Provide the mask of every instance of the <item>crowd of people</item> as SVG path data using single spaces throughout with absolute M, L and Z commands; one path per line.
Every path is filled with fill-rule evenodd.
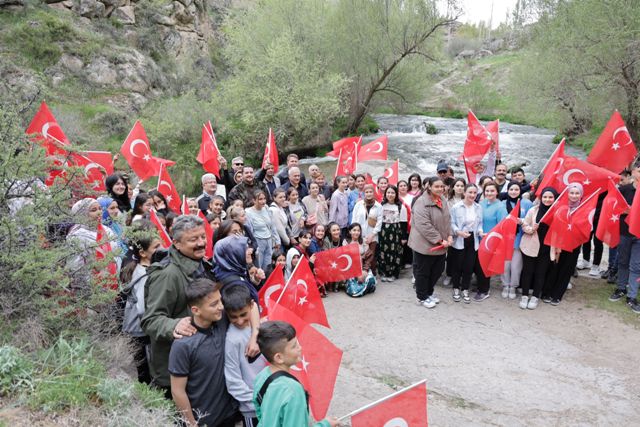
M 386 177 L 374 178 L 361 174 L 335 177 L 331 185 L 315 163 L 302 172 L 298 156 L 292 153 L 277 174 L 271 165 L 257 171 L 240 157 L 233 158 L 229 169 L 223 157 L 219 174 L 206 173 L 201 177 L 202 194 L 187 200 L 190 216 L 171 211 L 163 194 L 155 190 L 146 192 L 126 174 L 116 173 L 105 180 L 107 195 L 79 200 L 71 210 L 79 222 L 70 229 L 66 238 L 81 249 L 69 263 L 73 289 L 81 293 L 90 279 L 84 266 L 91 262 L 98 242 L 98 223 L 105 231 L 112 251 L 116 253 L 124 312 L 123 331 L 132 336 L 139 381 L 159 387 L 173 401 L 188 425 L 233 426 L 241 415 L 244 426 L 299 425 L 303 423 L 279 424 L 274 413 L 297 421 L 308 418 L 304 389 L 287 373 L 300 357 L 294 329 L 277 321 L 260 326 L 259 290 L 274 269 L 282 266 L 287 279 L 301 258 L 307 258 L 312 268 L 317 253 L 357 241 L 364 271 L 355 280 L 362 282 L 369 276 L 380 282 L 396 282 L 403 269 L 410 270 L 418 304 L 433 309 L 441 301 L 433 290 L 440 279 L 454 302 L 482 302 L 491 295 L 491 277 L 486 276 L 478 260 L 478 247 L 493 227 L 519 205 L 518 224 L 513 256 L 500 276 L 501 295 L 506 301 L 518 299 L 521 309 L 535 310 L 541 302 L 559 305 L 577 269 L 589 268 L 589 274 L 616 284 L 611 301 L 627 298 L 630 309 L 640 314 L 637 294 L 640 277 L 640 240 L 628 232 L 623 216 L 620 220 L 621 238 L 619 248 L 609 249 L 608 269 L 601 265 L 603 246 L 593 235 L 594 255 L 591 259 L 591 241 L 569 253 L 544 244 L 548 226 L 540 221 L 559 195 L 551 186 L 534 195 L 536 180 L 528 182 L 522 169 L 497 162 L 494 176 L 482 176 L 475 183 L 456 176 L 445 160 L 425 180 L 416 172 L 392 186 Z M 620 191 L 630 205 L 640 179 L 640 161 L 622 175 Z M 169 249 L 163 249 L 150 215 L 155 214 L 173 241 Z M 583 186 L 574 182 L 568 186 L 569 208 L 575 209 L 583 198 Z M 323 298 L 346 287 L 339 282 L 318 285 Z M 207 239 L 203 216 L 214 231 L 212 239 Z M 337 425 L 336 418 L 324 419 L 320 425 Z M 273 373 L 282 371 L 284 378 L 270 378 Z

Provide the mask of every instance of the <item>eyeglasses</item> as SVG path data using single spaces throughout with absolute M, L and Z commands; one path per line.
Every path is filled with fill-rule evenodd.
M 243 163 L 234 163 L 235 166 L 242 166 L 245 164 Z

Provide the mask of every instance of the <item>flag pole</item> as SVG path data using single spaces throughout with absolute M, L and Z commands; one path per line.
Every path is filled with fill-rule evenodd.
M 563 138 L 560 143 L 558 143 L 556 149 L 555 147 L 554 151 L 541 170 L 541 171 L 535 180 L 537 180 L 537 187 L 540 183 L 539 184 L 540 176 L 541 178 L 543 172 L 546 168 L 551 160 L 552 159 L 553 159 L 560 148 L 563 147 L 564 149 L 565 142 L 565 138 Z
M 540 221 L 537 222 L 537 224 L 540 224 L 546 217 L 551 210 L 552 207 L 559 201 L 562 196 L 567 190 L 568 187 L 565 187 L 565 188 L 558 196 L 554 202 L 540 220 Z M 540 197 L 540 199 L 542 195 L 541 193 Z M 540 203 L 542 203 L 541 200 Z
M 580 203 L 576 209 L 576 210 L 583 206 L 585 204 L 593 197 L 599 195 L 600 191 L 603 188 L 601 187 L 600 187 L 595 191 L 581 203 Z M 572 215 L 575 210 L 570 214 Z
M 291 280 L 291 277 L 293 277 L 295 273 L 300 265 L 302 261 L 303 257 L 301 257 L 298 263 L 292 272 L 291 276 L 290 277 L 286 282 L 284 287 L 281 292 L 274 306 L 278 305 L 288 286 Z
M 351 417 L 370 408 L 375 406 L 396 396 L 406 391 L 422 384 L 426 383 L 426 379 L 424 379 L 414 384 L 404 388 L 389 395 L 375 401 L 366 405 L 339 418 L 338 417 L 338 422 L 343 420 Z

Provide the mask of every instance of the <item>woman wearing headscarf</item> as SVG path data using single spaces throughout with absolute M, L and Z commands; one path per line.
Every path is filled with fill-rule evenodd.
M 252 250 L 249 246 L 246 237 L 233 234 L 216 242 L 214 248 L 214 265 L 213 272 L 217 280 L 222 283 L 222 288 L 234 285 L 243 285 L 248 289 L 254 301 L 258 304 L 258 294 L 256 289 L 250 279 L 248 269 L 248 260 L 251 256 Z
M 76 290 L 88 287 L 91 279 L 91 269 L 85 267 L 95 260 L 96 249 L 98 246 L 97 226 L 100 224 L 102 216 L 102 210 L 100 205 L 96 199 L 90 198 L 84 198 L 75 203 L 71 210 L 73 216 L 76 224 L 72 226 L 66 238 L 67 242 L 76 249 L 76 254 L 68 260 L 66 266 L 72 278 L 70 288 Z M 108 228 L 104 226 L 105 241 L 110 243 L 112 252 L 119 246 L 115 240 L 115 234 Z
M 570 252 L 564 251 L 559 248 L 551 247 L 551 251 L 550 256 L 552 261 L 555 261 L 555 273 L 547 282 L 548 287 L 544 290 L 543 301 L 552 305 L 558 305 L 566 292 L 570 279 L 574 272 L 581 249 L 581 244 Z M 573 213 L 580 206 L 584 192 L 582 185 L 578 183 L 570 183 L 567 187 L 569 214 Z M 555 217 L 559 215 L 566 215 L 565 211 L 559 210 L 554 213 Z M 559 220 L 554 218 L 554 221 Z
M 118 220 L 121 212 L 116 201 L 110 197 L 102 196 L 97 199 L 102 209 L 102 216 L 101 220 L 102 224 L 110 229 L 117 236 L 119 245 L 123 254 L 128 251 L 128 247 L 124 240 L 124 229 Z
M 550 255 L 551 248 L 543 242 L 550 227 L 541 221 L 559 195 L 553 187 L 547 187 L 542 190 L 538 204 L 534 205 L 527 213 L 522 224 L 522 235 L 519 248 L 522 253 L 523 265 L 521 276 L 522 297 L 519 306 L 523 309 L 536 309 L 540 299 L 547 275 L 552 267 Z M 531 288 L 532 294 L 528 296 Z
M 500 198 L 504 200 L 507 213 L 511 212 L 520 200 L 520 211 L 518 214 L 518 223 L 514 245 L 514 252 L 511 260 L 505 262 L 505 268 L 504 272 L 501 276 L 503 287 L 502 298 L 516 299 L 516 290 L 520 285 L 520 279 L 523 265 L 522 254 L 519 248 L 521 239 L 523 234 L 521 225 L 525 216 L 533 204 L 530 200 L 522 198 L 521 185 L 517 182 L 513 181 L 508 184 L 506 193 L 501 193 Z
M 119 174 L 114 174 L 106 177 L 105 184 L 109 198 L 110 197 L 118 203 L 118 207 L 122 213 L 132 210 L 131 201 L 129 197 L 129 190 L 127 181 Z

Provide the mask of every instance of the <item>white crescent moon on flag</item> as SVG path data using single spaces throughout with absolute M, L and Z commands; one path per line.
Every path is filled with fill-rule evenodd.
M 277 285 L 271 286 L 265 291 L 265 304 L 268 310 L 270 307 L 270 298 L 273 293 L 276 292 L 282 288 L 282 285 L 278 284 Z
M 396 417 L 394 418 L 389 420 L 382 426 L 385 427 L 409 427 L 408 423 L 404 418 L 400 417 Z
M 306 281 L 302 279 L 298 279 L 296 283 L 297 286 L 303 286 L 306 292 L 308 293 L 308 287 Z
M 572 174 L 579 173 L 583 176 L 585 176 L 584 172 L 582 170 L 578 169 L 569 169 L 563 176 L 563 182 L 565 185 L 569 185 L 570 184 L 569 180 Z
M 488 245 L 492 237 L 495 237 L 502 241 L 503 237 L 500 233 L 492 231 L 486 237 L 485 242 L 484 240 L 485 248 L 490 251 L 491 250 Z
M 55 125 L 55 124 L 51 122 L 47 122 L 42 126 L 41 131 L 42 135 L 46 138 L 48 138 L 48 131 L 51 125 Z
M 385 170 L 384 176 L 388 178 L 389 178 L 393 177 L 394 173 L 393 174 L 393 169 L 394 168 L 390 167 L 386 169 Z
M 146 142 L 140 139 L 136 139 L 131 143 L 130 148 L 130 154 L 134 157 L 140 158 L 140 156 L 136 155 L 135 150 L 135 146 L 139 144 L 141 144 L 145 146 L 146 149 Z M 147 151 L 145 148 L 145 152 Z
M 95 169 L 99 170 L 99 172 L 105 175 L 106 175 L 106 170 L 100 165 L 96 163 L 92 162 L 92 163 L 87 164 L 84 168 L 85 177 L 87 177 L 90 171 L 90 170 Z
M 367 150 L 368 151 L 371 153 L 378 153 L 382 152 L 383 148 L 384 148 L 382 142 L 379 141 L 373 144 L 372 143 L 371 149 Z M 375 146 L 379 146 L 379 148 L 378 150 L 374 150 Z
M 352 265 L 353 260 L 352 260 L 351 256 L 350 256 L 346 254 L 342 254 L 344 255 L 340 255 L 337 259 L 343 258 L 347 259 L 347 264 L 345 268 L 344 269 L 340 269 L 340 271 L 346 271 L 350 269 Z
M 167 181 L 161 180 L 160 181 L 158 187 L 158 191 L 162 186 L 166 186 L 169 190 L 171 193 L 172 189 L 171 186 Z
M 561 167 L 563 166 L 565 158 L 559 158 L 557 159 L 559 163 L 556 168 L 555 174 L 559 173 Z
M 626 146 L 632 144 L 633 142 L 626 126 L 624 126 L 617 128 L 614 132 L 612 138 L 615 142 L 616 138 L 616 134 L 617 136 L 618 132 L 624 132 L 627 134 L 628 138 L 628 139 L 627 143 L 622 146 Z

